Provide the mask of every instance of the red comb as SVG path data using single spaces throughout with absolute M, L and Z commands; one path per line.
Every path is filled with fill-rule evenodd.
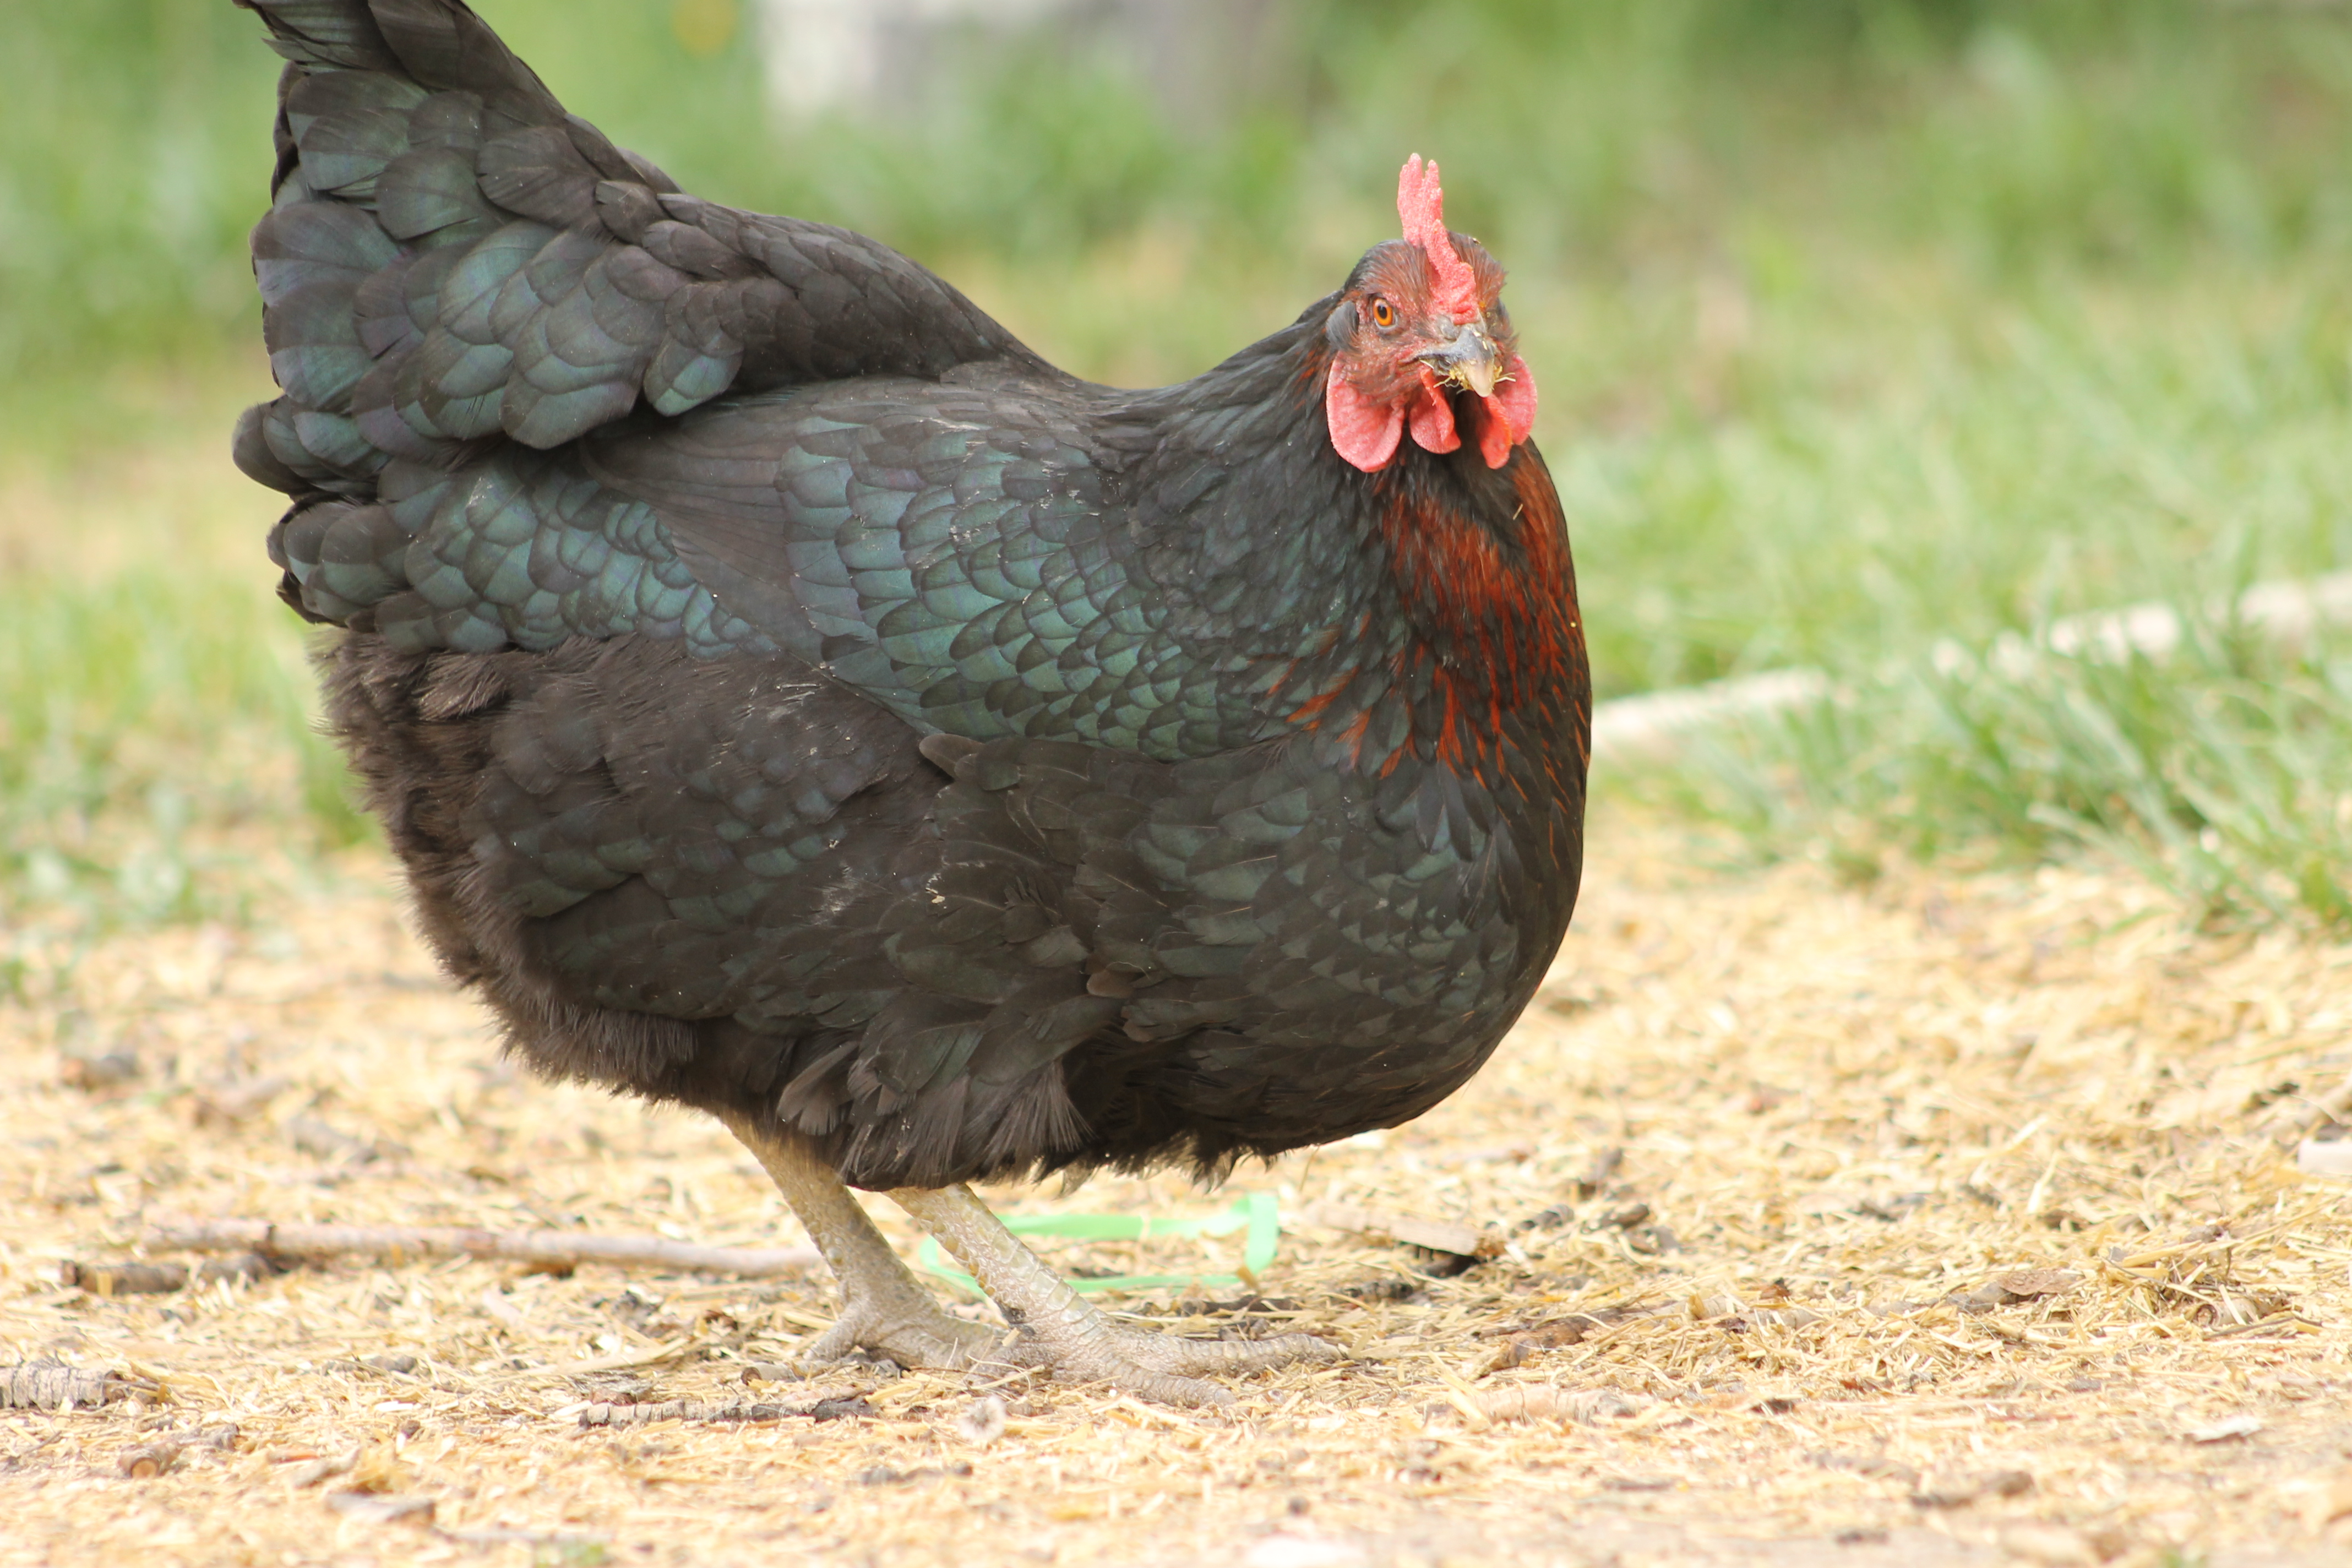
M 1423 249 L 1435 277 L 1435 301 L 1458 322 L 1472 321 L 1480 314 L 1474 273 L 1454 248 L 1444 218 L 1438 164 L 1433 160 L 1425 164 L 1417 153 L 1409 157 L 1400 174 L 1398 205 L 1405 239 Z

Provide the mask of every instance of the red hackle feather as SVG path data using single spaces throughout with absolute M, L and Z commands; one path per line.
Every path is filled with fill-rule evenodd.
M 1423 489 L 1402 484 L 1384 488 L 1381 522 L 1395 582 L 1429 633 L 1395 656 L 1400 676 L 1411 669 L 1433 694 L 1430 705 L 1415 712 L 1416 733 L 1380 764 L 1392 770 L 1416 743 L 1444 765 L 1470 772 L 1494 786 L 1505 784 L 1502 745 L 1506 712 L 1552 700 L 1568 668 L 1582 667 L 1584 653 L 1565 526 L 1556 491 L 1539 462 L 1529 462 L 1512 475 L 1518 542 L 1508 550 L 1484 521 Z M 1555 714 L 1538 728 L 1567 721 Z
M 1472 321 L 1481 314 L 1474 272 L 1454 248 L 1443 215 L 1443 195 L 1438 163 L 1411 154 L 1400 173 L 1398 207 L 1405 239 L 1423 249 L 1434 278 L 1433 299 L 1457 322 Z

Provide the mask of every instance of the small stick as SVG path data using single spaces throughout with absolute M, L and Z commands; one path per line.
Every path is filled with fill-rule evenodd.
M 1683 688 L 1638 694 L 1598 704 L 1592 712 L 1591 746 L 1595 759 L 1673 755 L 1695 733 L 1737 719 L 1769 716 L 1836 698 L 1839 689 L 1826 670 L 1790 667 Z M 2004 633 L 1982 657 L 1949 638 L 1930 650 L 1935 666 L 1948 674 L 1966 674 L 1986 664 L 2011 679 L 2023 679 L 2040 667 L 2045 650 L 2073 658 L 2119 659 L 2137 654 L 2161 659 L 2179 647 L 2188 630 L 2179 612 L 2168 604 L 2145 604 L 2063 618 L 2047 626 L 2036 638 Z M 2341 572 L 2315 579 L 2257 584 L 2231 605 L 2217 604 L 2209 608 L 2276 644 L 2304 645 L 2320 626 L 2352 624 L 2352 573 Z
M 146 1379 L 127 1377 L 114 1372 L 89 1372 L 54 1362 L 33 1362 L 0 1368 L 0 1408 L 72 1409 L 78 1407 L 93 1408 L 140 1394 L 152 1395 L 160 1392 L 157 1384 Z
M 134 1294 L 171 1293 L 182 1289 L 187 1284 L 188 1270 L 180 1265 L 130 1262 L 105 1264 L 83 1264 L 68 1260 L 60 1266 L 58 1279 L 63 1286 L 81 1289 L 101 1297 Z
M 766 1423 L 803 1417 L 821 1422 L 875 1414 L 861 1394 L 835 1394 L 814 1400 L 785 1402 L 733 1402 L 716 1404 L 683 1399 L 655 1404 L 618 1405 L 597 1403 L 578 1407 L 577 1419 L 582 1427 L 627 1427 L 670 1420 L 696 1423 Z
M 351 1255 L 390 1258 L 466 1256 L 478 1258 L 516 1260 L 564 1270 L 590 1262 L 677 1271 L 726 1274 L 750 1279 L 804 1274 L 822 1266 L 822 1255 L 813 1247 L 754 1249 L 696 1245 L 652 1236 L 619 1236 L 559 1231 L 496 1231 L 470 1228 L 276 1224 L 261 1220 L 168 1216 L 157 1221 L 144 1239 L 147 1247 L 197 1251 L 254 1251 L 268 1255 L 321 1257 Z

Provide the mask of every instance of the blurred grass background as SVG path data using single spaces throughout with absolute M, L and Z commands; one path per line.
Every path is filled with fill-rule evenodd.
M 2148 597 L 2201 608 L 2230 584 L 2352 566 L 2351 15 L 2339 6 L 2171 0 L 1278 0 L 1217 93 L 1182 104 L 1150 89 L 1133 58 L 1054 27 L 973 42 L 919 103 L 783 126 L 766 106 L 753 18 L 728 0 L 478 0 L 478 7 L 570 105 L 706 196 L 857 226 L 940 269 L 1058 363 L 1102 380 L 1145 384 L 1188 375 L 1291 318 L 1393 227 L 1393 171 L 1410 150 L 1444 161 L 1450 213 L 1513 269 L 1508 297 L 1545 394 L 1538 436 L 1567 501 L 1604 697 L 1804 662 L 1829 668 L 1856 694 L 1846 707 L 1722 737 L 1677 772 L 1602 783 L 1726 824 L 1750 853 L 1822 853 L 1861 876 L 1887 854 L 2122 854 L 2222 919 L 2352 922 L 2352 664 L 2340 646 L 2267 648 L 2215 622 L 2164 666 L 2049 661 L 2032 680 L 1936 676 L 1927 648 Z M 310 722 L 300 629 L 275 603 L 259 541 L 274 509 L 226 460 L 235 409 L 269 394 L 242 237 L 264 203 L 274 66 L 255 19 L 220 0 L 89 0 L 0 14 L 0 922 L 231 918 L 273 877 L 299 876 L 366 837 Z

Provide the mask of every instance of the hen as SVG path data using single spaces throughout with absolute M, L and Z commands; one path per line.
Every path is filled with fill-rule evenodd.
M 575 117 L 457 0 L 247 0 L 284 56 L 272 206 L 251 237 L 278 397 L 239 425 L 237 463 L 293 502 L 268 539 L 290 605 L 345 631 L 322 658 L 330 714 L 409 878 L 424 929 L 452 976 L 480 992 L 532 1067 L 716 1114 L 769 1170 L 838 1274 L 843 1309 L 818 1357 L 861 1348 L 912 1364 L 1027 1363 L 1182 1403 L 1227 1398 L 1206 1376 L 1329 1352 L 1312 1338 L 1219 1342 L 1142 1335 L 1109 1323 L 1006 1233 L 964 1184 L 1060 1169 L 1186 1163 L 1200 1171 L 1407 1121 L 1472 1076 L 1529 998 L 1565 933 L 1578 885 L 1591 698 L 1568 542 L 1555 490 L 1528 436 L 1537 401 L 1487 254 L 1444 225 L 1436 165 L 1403 167 L 1403 228 L 1290 325 L 1182 385 L 1122 392 L 1057 372 L 935 275 L 861 235 L 700 201 Z M 971 1268 L 1018 1333 L 949 1315 L 894 1255 L 845 1185 L 887 1192 Z

